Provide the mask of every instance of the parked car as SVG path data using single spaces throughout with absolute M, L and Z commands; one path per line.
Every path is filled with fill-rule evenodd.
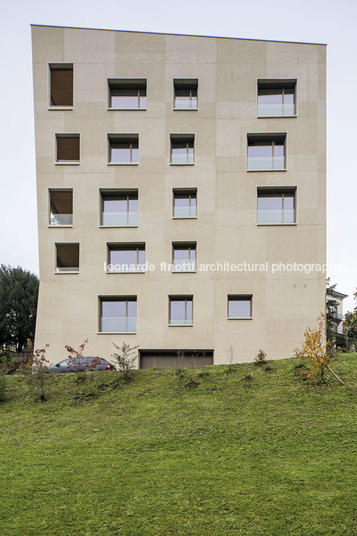
M 49 367 L 48 372 L 51 373 L 64 373 L 80 371 L 93 370 L 97 371 L 112 370 L 116 370 L 114 365 L 102 358 L 98 358 L 93 356 L 83 357 L 77 360 L 77 359 L 68 358 L 53 365 Z

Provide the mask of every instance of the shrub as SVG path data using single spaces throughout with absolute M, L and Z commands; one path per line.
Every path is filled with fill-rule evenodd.
M 136 367 L 138 358 L 138 354 L 136 350 L 139 346 L 132 347 L 124 342 L 121 347 L 117 346 L 113 341 L 113 346 L 119 351 L 114 353 L 110 355 L 114 360 L 117 367 L 120 372 L 122 372 L 124 380 L 129 381 L 132 377 L 133 371 Z
M 76 376 L 77 382 L 82 381 L 86 379 L 86 373 L 93 370 L 100 362 L 99 356 L 94 357 L 90 363 L 83 361 L 83 352 L 88 340 L 86 337 L 83 342 L 79 347 L 79 350 L 75 350 L 72 346 L 66 345 L 65 348 L 69 353 L 69 361 L 68 365 L 74 367 Z
M 28 361 L 22 364 L 22 371 L 28 375 L 28 385 L 32 388 L 37 399 L 43 402 L 47 399 L 48 393 L 48 366 L 49 362 L 46 358 L 46 349 L 50 346 L 46 343 L 45 348 L 36 350 L 32 352 L 32 355 Z M 28 342 L 30 350 L 32 350 L 32 343 Z
M 6 379 L 4 367 L 0 366 L 0 402 L 2 402 L 6 400 L 7 390 Z
M 267 359 L 266 361 L 267 355 L 267 354 L 264 350 L 260 349 L 256 357 L 255 358 L 255 365 L 260 366 L 266 365 L 267 363 Z
M 304 363 L 309 365 L 311 370 L 307 369 L 305 371 L 307 379 L 312 379 L 319 376 L 322 383 L 325 381 L 325 372 L 329 365 L 333 360 L 332 352 L 330 352 L 328 342 L 326 342 L 326 317 L 322 312 L 317 321 L 317 329 L 307 328 L 304 333 L 304 342 L 301 350 L 297 349 L 295 351 L 295 357 L 303 361 Z

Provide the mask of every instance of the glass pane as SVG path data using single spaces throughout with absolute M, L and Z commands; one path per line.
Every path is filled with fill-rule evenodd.
M 126 146 L 124 147 L 120 147 L 116 146 L 111 148 L 111 162 L 116 163 L 129 163 L 131 162 L 130 147 Z
M 193 305 L 192 300 L 187 300 L 186 305 L 187 303 L 187 318 L 186 320 L 188 324 L 192 324 L 193 315 L 192 313 L 193 309 Z
M 50 225 L 72 225 L 73 223 L 73 215 L 71 214 L 64 214 L 52 213 L 51 211 L 50 218 Z
M 170 323 L 173 324 L 184 324 L 185 322 L 185 301 L 183 300 L 171 300 L 170 303 Z
M 125 316 L 126 312 L 126 302 L 122 300 L 123 301 L 102 301 L 102 316 L 105 317 L 110 317 Z
M 127 200 L 128 199 L 125 198 L 121 199 L 104 199 L 103 202 L 103 211 L 106 212 L 126 212 L 127 206 Z
M 132 153 L 132 163 L 138 163 L 139 159 L 139 152 L 138 148 L 134 148 L 133 146 Z
M 294 209 L 294 198 L 295 198 L 294 194 L 284 194 L 284 209 Z
M 265 210 L 282 210 L 283 206 L 282 194 L 263 194 L 265 195 L 260 194 L 258 198 L 258 209 Z
M 229 299 L 228 306 L 228 318 L 247 318 L 251 317 L 251 299 Z
M 136 271 L 137 267 L 137 249 L 131 249 L 129 250 L 110 250 L 109 256 L 110 264 L 114 265 L 115 271 L 123 272 L 132 271 Z

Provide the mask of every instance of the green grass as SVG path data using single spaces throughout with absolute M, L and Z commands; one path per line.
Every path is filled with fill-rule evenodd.
M 346 382 L 346 388 L 329 376 L 326 385 L 311 386 L 300 378 L 295 359 L 271 362 L 272 371 L 251 364 L 237 365 L 230 374 L 226 366 L 210 367 L 188 371 L 186 378 L 180 380 L 173 369 L 137 371 L 131 383 L 122 383 L 117 372 L 90 373 L 84 383 L 76 384 L 73 374 L 49 377 L 50 390 L 47 402 L 36 402 L 32 391 L 21 376 L 7 377 L 8 397 L 0 406 L 0 536 L 103 536 L 107 535 L 156 536 L 226 536 L 321 536 L 338 535 L 354 536 L 357 532 L 356 438 L 357 354 L 348 354 L 337 358 L 332 367 Z

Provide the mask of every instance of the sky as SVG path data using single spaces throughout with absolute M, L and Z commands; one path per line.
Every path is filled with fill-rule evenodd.
M 357 105 L 349 102 L 351 93 L 355 102 L 357 82 L 357 42 L 356 38 L 357 0 L 273 0 L 255 0 L 251 2 L 240 0 L 181 0 L 177 5 L 167 0 L 136 0 L 131 2 L 120 0 L 63 0 L 59 3 L 46 0 L 0 0 L 0 51 L 1 77 L 0 92 L 3 105 L 0 123 L 0 264 L 19 266 L 38 274 L 38 250 L 32 74 L 31 41 L 30 24 L 84 27 L 245 38 L 323 43 L 327 44 L 327 247 L 328 273 L 332 283 L 337 283 L 336 290 L 349 295 L 344 304 L 344 311 L 353 309 L 353 293 L 357 286 L 357 161 L 355 135 L 357 120 Z

